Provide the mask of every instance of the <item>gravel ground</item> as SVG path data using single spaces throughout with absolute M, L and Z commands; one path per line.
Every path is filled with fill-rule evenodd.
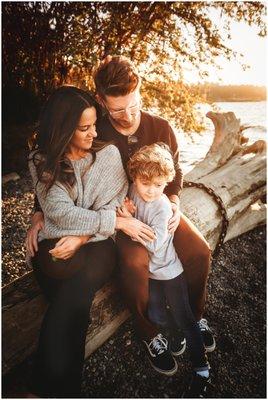
M 19 180 L 15 182 L 11 181 L 4 185 L 2 189 L 2 266 L 2 286 L 21 276 L 30 269 L 25 265 L 25 251 L 24 242 L 27 230 L 30 224 L 30 217 L 32 210 L 34 198 L 31 179 L 28 173 Z
M 217 345 L 216 350 L 208 355 L 212 370 L 215 398 L 266 398 L 266 331 L 265 327 L 266 297 L 266 231 L 265 227 L 258 227 L 250 232 L 232 240 L 225 244 L 212 265 L 212 272 L 209 279 L 209 295 L 206 316 L 215 334 Z M 99 349 L 86 361 L 84 370 L 83 393 L 84 398 L 175 398 L 180 396 L 190 370 L 187 352 L 178 358 L 179 370 L 174 377 L 161 376 L 152 369 L 135 334 L 131 318 Z M 20 276 L 25 272 L 23 240 L 28 226 L 33 197 L 29 192 L 31 185 L 28 175 L 19 181 L 6 184 L 3 189 L 3 209 L 2 220 L 3 226 L 2 251 L 3 267 L 2 280 L 3 285 Z M 3 389 L 2 398 L 15 397 L 25 382 L 31 359 L 29 359 L 6 377 L 3 381 Z

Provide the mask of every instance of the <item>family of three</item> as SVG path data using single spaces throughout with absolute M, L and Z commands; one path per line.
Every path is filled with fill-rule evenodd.
M 176 357 L 188 348 L 193 368 L 193 373 L 182 397 L 205 397 L 211 383 L 206 353 L 215 349 L 215 341 L 207 322 L 203 317 L 206 298 L 206 288 L 211 256 L 208 244 L 191 222 L 179 210 L 179 197 L 183 180 L 179 160 L 179 150 L 174 132 L 166 120 L 141 110 L 140 86 L 141 80 L 134 66 L 128 59 L 118 56 L 107 56 L 94 73 L 96 96 L 70 85 L 56 89 L 44 105 L 29 160 L 29 166 L 36 194 L 32 225 L 27 234 L 26 245 L 36 277 L 49 304 L 41 328 L 32 379 L 28 390 L 36 397 L 79 397 L 84 359 L 86 334 L 90 319 L 90 309 L 95 293 L 109 279 L 115 268 L 119 267 L 118 278 L 124 299 L 132 312 L 136 329 L 152 367 L 161 374 L 172 375 L 177 371 Z

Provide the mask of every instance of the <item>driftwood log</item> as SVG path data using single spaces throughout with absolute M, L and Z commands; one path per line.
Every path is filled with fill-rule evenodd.
M 207 117 L 211 119 L 215 128 L 214 140 L 205 158 L 192 170 L 186 175 L 185 180 L 200 182 L 213 189 L 223 202 L 228 215 L 229 225 L 225 241 L 229 240 L 261 224 L 266 222 L 266 204 L 262 202 L 266 193 L 266 142 L 259 140 L 256 147 L 255 144 L 247 146 L 246 141 L 240 129 L 240 122 L 232 112 L 224 113 L 208 112 Z M 221 228 L 221 214 L 217 205 L 209 194 L 200 189 L 192 188 L 185 188 L 181 196 L 181 207 L 183 212 L 192 220 L 209 242 L 212 249 L 214 249 L 218 240 Z
M 215 128 L 215 134 L 213 143 L 205 158 L 191 171 L 184 178 L 189 181 L 200 182 L 213 189 L 221 198 L 227 213 L 229 225 L 225 241 L 241 234 L 265 222 L 266 214 L 266 206 L 262 201 L 265 195 L 266 185 L 266 158 L 264 141 L 258 141 L 257 146 L 247 146 L 240 127 L 240 122 L 233 113 L 210 113 L 206 116 L 212 120 Z M 43 315 L 47 306 L 32 273 L 28 273 L 21 278 L 4 287 L 2 293 L 2 322 L 3 342 L 2 349 L 3 373 L 8 372 L 12 367 L 21 362 L 35 350 L 38 334 Z M 129 313 L 120 297 L 114 280 L 101 289 L 96 295 L 91 312 L 92 322 L 88 330 L 86 345 L 86 357 L 103 344 L 128 317 Z M 181 204 L 182 211 L 193 221 L 207 239 L 212 249 L 216 246 L 221 230 L 221 211 L 211 196 L 201 189 L 191 188 L 185 188 L 182 193 Z

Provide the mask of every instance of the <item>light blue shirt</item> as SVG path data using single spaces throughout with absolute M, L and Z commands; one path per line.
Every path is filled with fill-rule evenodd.
M 136 207 L 135 218 L 150 226 L 154 231 L 156 238 L 153 242 L 146 242 L 146 247 L 149 252 L 150 260 L 149 264 L 150 278 L 158 280 L 169 280 L 175 278 L 183 272 L 182 264 L 178 257 L 173 244 L 173 235 L 168 232 L 168 222 L 173 214 L 170 202 L 166 195 L 164 194 L 157 200 L 150 202 L 145 202 L 138 194 L 135 188 L 135 185 L 132 184 L 129 190 L 129 197 L 134 203 Z

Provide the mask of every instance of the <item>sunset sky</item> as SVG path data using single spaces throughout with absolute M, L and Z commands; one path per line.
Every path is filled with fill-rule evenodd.
M 224 42 L 230 47 L 236 51 L 244 54 L 243 63 L 247 64 L 251 67 L 244 72 L 238 60 L 229 61 L 223 58 L 220 61 L 223 70 L 217 71 L 216 69 L 210 68 L 211 76 L 206 81 L 222 83 L 223 84 L 243 84 L 266 85 L 267 81 L 267 38 L 262 38 L 257 35 L 258 30 L 254 27 L 249 26 L 243 22 L 232 22 L 231 27 L 232 40 Z M 186 80 L 189 82 L 195 82 L 199 80 L 190 68 L 189 71 L 185 71 L 184 75 Z M 220 25 L 220 21 L 216 23 Z M 222 82 L 218 82 L 220 78 Z

